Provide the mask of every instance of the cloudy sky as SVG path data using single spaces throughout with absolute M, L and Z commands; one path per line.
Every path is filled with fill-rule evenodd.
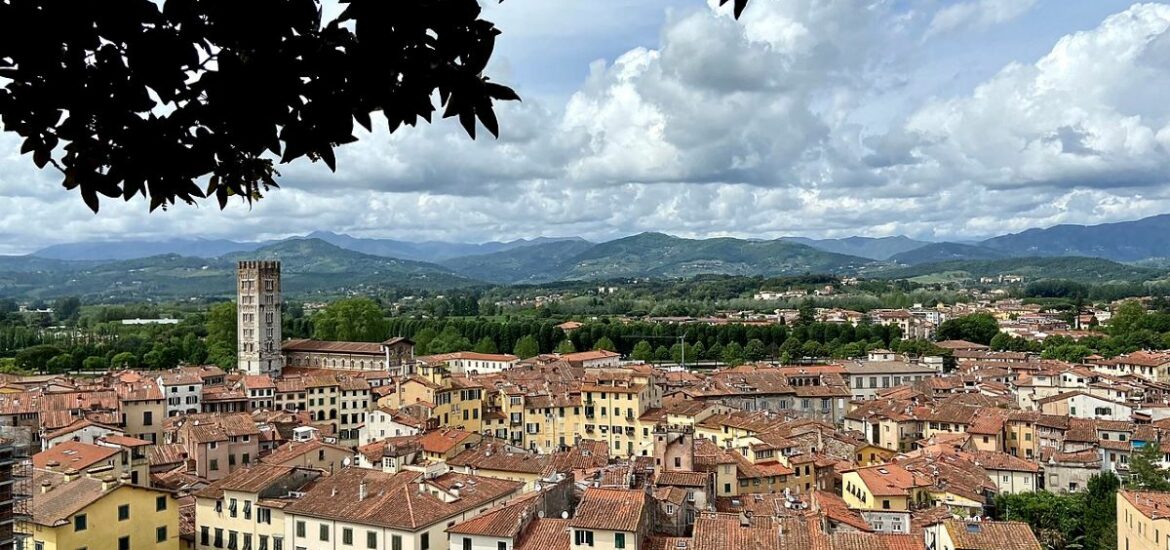
M 0 136 L 0 253 L 19 253 L 57 242 L 181 236 L 257 240 L 327 230 L 360 236 L 476 242 L 524 237 L 577 235 L 599 240 L 653 230 L 684 236 L 819 237 L 906 235 L 928 239 L 970 239 L 1056 223 L 1101 223 L 1170 212 L 1170 5 L 1092 0 L 752 0 L 741 21 L 699 0 L 485 0 L 485 14 L 503 30 L 489 75 L 516 88 L 525 101 L 500 107 L 501 138 L 470 141 L 453 120 L 389 135 L 379 130 L 338 151 L 338 173 L 308 162 L 281 167 L 283 188 L 256 205 L 181 207 L 148 215 L 146 202 L 106 202 L 96 217 L 50 173 L 38 173 L 10 135 Z

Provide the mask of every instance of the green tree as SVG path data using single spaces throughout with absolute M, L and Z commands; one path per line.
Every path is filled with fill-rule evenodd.
M 440 354 L 471 350 L 473 346 L 468 338 L 462 335 L 458 328 L 453 325 L 448 325 L 440 334 L 431 340 L 427 348 L 427 354 Z
M 816 313 L 815 302 L 810 298 L 806 298 L 800 305 L 798 309 L 798 314 L 797 325 L 810 325 L 816 321 Z
M 517 341 L 513 349 L 513 354 L 523 359 L 533 357 L 540 354 L 539 344 L 535 337 L 531 335 L 525 335 Z
M 110 362 L 112 367 L 116 369 L 133 369 L 138 367 L 139 362 L 137 356 L 130 352 L 121 352 L 116 354 L 112 357 Z
M 646 362 L 650 362 L 654 360 L 654 352 L 651 344 L 645 340 L 641 340 L 635 345 L 631 354 L 631 358 L 638 361 Z
M 1008 350 L 1011 343 L 1011 336 L 1006 333 L 998 332 L 991 340 L 989 345 L 993 351 L 1004 351 Z
M 1115 335 L 1124 335 L 1141 327 L 1142 323 L 1146 316 L 1146 312 L 1144 307 L 1138 300 L 1127 300 L 1121 304 L 1113 314 L 1109 321 L 1109 329 L 1111 334 Z
M 559 342 L 554 352 L 560 354 L 568 354 L 576 352 L 576 349 L 573 343 L 570 339 L 567 338 Z
M 23 349 L 16 354 L 14 363 L 17 368 L 22 370 L 29 371 L 41 372 L 47 369 L 50 360 L 64 353 L 60 348 L 50 345 L 38 345 Z M 68 365 L 72 366 L 72 357 Z M 66 371 L 70 368 L 66 366 Z
M 669 349 L 663 345 L 659 345 L 654 352 L 654 360 L 660 362 L 669 361 L 671 357 Z
M 73 357 L 68 354 L 59 354 L 49 359 L 44 366 L 43 370 L 49 373 L 55 374 L 69 372 L 73 367 Z
M 487 336 L 483 336 L 476 344 L 473 349 L 474 352 L 486 354 L 494 354 L 498 353 L 498 349 L 493 339 Z
M 53 307 L 55 316 L 61 322 L 75 319 L 80 311 L 81 303 L 79 298 L 75 296 L 71 296 L 61 298 L 55 301 Z
M 767 357 L 767 350 L 763 342 L 758 339 L 753 339 L 749 341 L 744 349 L 744 356 L 747 361 L 754 362 L 761 361 Z
M 1162 456 L 1157 441 L 1148 442 L 1132 453 L 1129 466 L 1130 472 L 1130 481 L 1126 484 L 1131 488 L 1156 491 L 1170 491 L 1170 482 L 1167 471 L 1159 466 Z
M 737 366 L 743 364 L 745 359 L 744 351 L 741 345 L 737 342 L 730 342 L 723 348 L 721 360 L 730 366 Z
M 83 361 L 83 369 L 90 372 L 103 371 L 108 369 L 109 363 L 104 357 L 90 356 Z
M 598 340 L 594 343 L 593 350 L 605 350 L 613 352 L 616 352 L 617 348 L 613 341 L 609 337 L 603 336 Z
M 990 313 L 977 313 L 944 321 L 939 327 L 937 334 L 939 340 L 965 340 L 982 344 L 989 345 L 994 337 L 999 333 L 998 321 Z
M 996 508 L 1000 519 L 1026 522 L 1030 526 L 1042 544 L 1047 548 L 1058 550 L 1072 549 L 1076 541 L 1084 536 L 1085 493 L 1057 494 L 1043 491 L 1012 494 L 1000 494 L 996 499 Z
M 206 327 L 207 361 L 225 369 L 236 369 L 238 359 L 237 350 L 238 343 L 237 334 L 238 329 L 237 306 L 235 302 L 222 302 L 211 307 L 206 318 Z
M 1117 476 L 1110 472 L 1104 472 L 1094 475 L 1088 480 L 1085 500 L 1084 527 L 1085 547 L 1092 550 L 1116 550 L 1117 535 L 1116 512 L 1116 496 L 1120 486 L 1120 481 Z
M 351 298 L 333 302 L 313 316 L 314 338 L 319 340 L 336 341 L 380 342 L 387 338 L 388 326 L 381 310 L 377 303 L 367 298 Z

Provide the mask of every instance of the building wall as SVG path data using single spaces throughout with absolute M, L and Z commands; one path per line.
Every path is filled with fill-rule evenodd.
M 1126 498 L 1119 494 L 1116 499 L 1117 517 L 1117 550 L 1161 550 L 1170 546 L 1170 519 L 1152 519 L 1146 516 L 1136 509 Z
M 273 550 L 273 538 L 284 538 L 285 520 L 283 511 L 279 508 L 262 507 L 257 504 L 258 498 L 256 494 L 233 491 L 224 491 L 223 499 L 219 501 L 218 508 L 216 499 L 196 498 L 196 513 L 195 547 L 200 550 L 215 548 L 217 530 L 221 534 L 222 548 L 226 548 L 233 532 L 237 538 L 237 548 L 243 548 L 243 538 L 251 537 L 251 549 L 258 550 L 260 537 L 268 537 L 268 550 Z M 271 522 L 260 521 L 260 508 L 266 509 L 271 516 Z M 236 499 L 236 513 L 234 518 L 231 513 L 231 500 Z M 203 533 L 206 529 L 207 535 L 206 545 L 204 542 Z M 295 550 L 286 545 L 284 550 Z M 250 508 L 250 515 L 244 512 Z
M 122 419 L 126 435 L 159 444 L 163 441 L 163 425 L 166 414 L 166 408 L 163 400 L 146 400 L 142 401 L 122 401 Z
M 80 512 L 86 516 L 87 529 L 75 532 L 72 516 L 68 524 L 55 527 L 41 526 L 28 523 L 21 526 L 19 530 L 31 534 L 34 543 L 42 543 L 44 550 L 75 550 L 80 548 L 105 549 L 117 549 L 119 537 L 129 537 L 131 548 L 155 548 L 163 550 L 178 550 L 180 546 L 179 519 L 179 505 L 169 493 L 146 488 L 124 485 L 101 498 Z M 118 520 L 118 508 L 122 505 L 130 505 L 129 520 Z M 158 527 L 166 527 L 166 539 L 160 543 L 156 540 Z M 161 511 L 156 511 L 156 499 L 161 496 L 165 499 L 166 509 Z

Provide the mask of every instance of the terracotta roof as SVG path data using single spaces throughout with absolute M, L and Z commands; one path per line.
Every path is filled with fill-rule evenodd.
M 64 474 L 39 469 L 34 472 L 33 483 L 35 498 L 31 499 L 30 511 L 33 522 L 40 525 L 49 526 L 65 525 L 73 515 L 79 512 L 120 486 L 119 482 L 113 482 L 103 489 L 103 481 L 83 475 L 66 482 Z
M 346 342 L 326 341 L 307 339 L 292 339 L 281 344 L 281 350 L 291 352 L 308 352 L 365 355 L 375 355 L 384 358 L 383 343 L 359 342 Z
M 222 497 L 225 490 L 253 493 L 259 493 L 274 483 L 284 478 L 294 471 L 294 467 L 265 464 L 258 464 L 253 466 L 236 469 L 227 476 L 214 482 L 207 487 L 195 493 L 196 497 L 217 499 Z
M 443 428 L 422 435 L 418 440 L 424 451 L 433 453 L 446 454 L 470 438 L 473 434 L 458 428 Z
M 532 521 L 519 539 L 515 542 L 514 550 L 569 550 L 570 546 L 569 520 L 565 519 L 537 518 Z
M 1040 470 L 1039 465 L 1034 462 L 1011 455 L 1007 453 L 990 451 L 971 451 L 960 454 L 970 457 L 973 462 L 985 469 L 992 470 L 1025 472 L 1036 473 Z
M 448 533 L 500 538 L 514 538 L 524 525 L 525 520 L 536 515 L 535 508 L 537 500 L 541 493 L 534 491 L 515 499 L 501 506 L 495 507 L 474 518 L 457 524 L 447 529 Z
M 808 526 L 804 519 L 764 517 L 756 516 L 747 518 L 739 514 L 703 513 L 696 520 L 693 532 L 694 550 L 715 550 L 740 549 L 745 550 L 810 549 L 812 544 Z
M 817 490 L 814 495 L 815 503 L 820 512 L 832 521 L 844 524 L 859 530 L 868 532 L 873 531 L 858 510 L 850 509 L 840 496 L 831 492 Z
M 520 451 L 512 451 L 498 446 L 493 443 L 488 443 L 464 450 L 447 461 L 449 466 L 464 466 L 477 469 L 523 473 L 541 473 L 552 464 L 552 457 L 548 455 L 541 455 Z
M 646 493 L 642 490 L 595 488 L 587 488 L 570 525 L 575 528 L 637 532 L 646 511 Z
M 327 443 L 317 439 L 313 439 L 306 441 L 289 441 L 262 458 L 261 462 L 269 464 L 279 464 L 289 466 L 288 462 L 296 460 L 308 454 L 325 449 L 331 449 L 347 455 L 351 455 L 351 451 L 344 447 Z
M 64 471 L 71 468 L 76 470 L 82 471 L 106 461 L 119 454 L 121 449 L 74 441 L 66 441 L 44 451 L 37 453 L 32 457 L 33 465 L 39 469 L 51 469 L 57 471 Z
M 149 441 L 123 435 L 109 435 L 99 438 L 100 441 L 122 447 L 145 447 L 153 445 L 153 443 Z
M 930 481 L 924 477 L 916 474 L 897 464 L 892 463 L 856 469 L 857 473 L 870 492 L 876 496 L 902 496 L 907 494 L 912 488 L 930 485 Z
M 1031 529 L 1026 523 L 1010 521 L 989 521 L 975 522 L 950 519 L 943 521 L 954 544 L 954 550 L 1041 550 L 1041 546 Z
M 655 478 L 655 484 L 659 486 L 698 487 L 705 487 L 710 481 L 711 477 L 709 473 L 699 472 L 677 471 L 660 472 Z
M 822 548 L 826 550 L 925 550 L 925 542 L 922 536 L 914 534 L 872 533 L 854 532 L 838 532 L 823 536 L 824 544 Z
M 157 466 L 182 463 L 188 458 L 186 448 L 180 444 L 158 444 L 147 448 L 147 455 L 148 463 L 152 466 Z
M 322 478 L 300 499 L 284 509 L 286 513 L 410 531 L 416 531 L 483 506 L 488 503 L 504 498 L 521 490 L 523 483 L 450 472 L 425 481 L 427 489 L 419 490 L 418 483 L 423 482 L 421 473 L 408 471 L 392 474 L 361 468 L 346 468 L 334 475 Z M 431 490 L 456 491 L 459 497 L 448 502 L 432 494 Z M 362 486 L 366 496 L 361 497 Z
M 1170 492 L 1164 492 L 1129 490 L 1122 489 L 1119 494 L 1124 498 L 1138 511 L 1150 519 L 1161 519 L 1170 517 Z

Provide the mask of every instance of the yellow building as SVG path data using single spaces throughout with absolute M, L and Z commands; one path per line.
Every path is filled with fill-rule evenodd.
M 1117 521 L 1117 550 L 1161 550 L 1170 546 L 1170 492 L 1135 491 L 1120 490 L 1116 499 Z
M 258 550 L 272 550 L 284 547 L 285 527 L 284 507 L 294 500 L 289 495 L 301 490 L 324 474 L 321 470 L 262 464 L 253 467 L 237 470 L 196 493 L 195 542 L 197 549 L 220 548 L 246 548 Z
M 930 480 L 895 464 L 885 464 L 849 470 L 842 474 L 842 496 L 849 508 L 867 510 L 910 510 L 911 505 L 930 498 L 925 489 L 931 485 Z
M 121 550 L 133 548 L 154 548 L 168 550 L 178 550 L 181 544 L 179 529 L 179 505 L 171 493 L 129 484 L 129 477 L 116 478 L 110 469 L 97 468 L 83 474 L 37 470 L 33 476 L 34 487 L 30 520 L 18 524 L 18 531 L 30 536 L 36 548 L 44 550 L 74 550 L 82 548 Z

